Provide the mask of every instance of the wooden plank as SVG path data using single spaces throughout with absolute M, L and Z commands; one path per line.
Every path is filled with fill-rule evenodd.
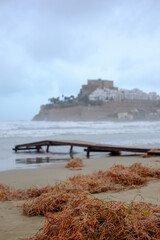
M 14 148 L 11 150 L 37 150 L 37 148 L 35 147 L 26 147 L 28 148 L 22 147 L 24 148 L 17 148 L 19 149 Z
M 147 152 L 149 155 L 160 155 L 160 149 L 153 149 Z
M 50 141 L 46 140 L 47 141 L 43 141 L 30 143 L 18 145 L 15 146 L 15 148 L 25 147 L 38 146 L 44 146 L 48 145 L 53 146 L 69 146 L 86 147 L 90 147 L 95 150 L 97 149 L 106 150 L 108 149 L 109 151 L 116 150 L 128 151 L 139 152 L 146 152 L 152 150 L 149 148 L 137 148 L 133 147 L 121 146 L 115 145 L 115 146 L 107 144 L 100 144 L 92 142 L 81 141 L 75 140 L 57 141 L 59 140 L 54 141 Z
M 104 144 L 100 144 L 92 142 L 83 141 L 75 140 L 64 140 L 66 141 L 58 140 L 46 140 L 42 141 L 16 145 L 14 149 L 16 152 L 20 150 L 32 150 L 36 149 L 38 152 L 42 146 L 47 146 L 46 151 L 49 151 L 49 146 L 71 146 L 70 151 L 71 153 L 74 146 L 79 147 L 83 147 L 87 149 L 86 151 L 87 153 L 87 157 L 89 157 L 91 151 L 92 152 L 124 152 L 129 152 L 146 153 L 152 150 L 149 148 L 142 148 L 123 146 L 114 145 Z M 160 149 L 156 149 L 157 154 L 159 151 L 160 153 Z M 151 154 L 155 154 L 153 152 L 153 150 Z
M 48 143 L 46 150 L 46 152 L 49 152 L 49 147 L 50 145 Z
M 120 146 L 116 146 L 107 145 L 104 147 L 98 146 L 94 147 L 96 146 L 91 147 L 90 151 L 96 151 L 94 152 L 99 151 L 109 151 L 107 152 L 117 151 L 132 152 L 138 152 L 142 153 L 147 152 L 151 149 L 146 148 L 148 149 L 144 148 L 136 148 L 128 147 Z
M 21 144 L 20 145 L 16 145 L 15 148 L 25 147 L 38 146 L 44 146 L 48 144 L 50 145 L 50 141 L 46 140 L 45 141 L 41 141 L 29 143 Z

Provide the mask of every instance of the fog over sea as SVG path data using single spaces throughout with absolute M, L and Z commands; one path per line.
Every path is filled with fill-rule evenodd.
M 76 122 L 49 122 L 41 121 L 43 122 L 27 121 L 15 121 L 9 122 L 0 122 L 0 171 L 14 169 L 31 168 L 40 166 L 46 164 L 57 163 L 61 163 L 70 159 L 69 152 L 69 147 L 50 147 L 50 153 L 22 152 L 15 153 L 12 149 L 15 145 L 37 141 L 46 140 L 81 140 L 100 143 L 119 145 L 135 146 L 139 147 L 160 148 L 160 122 L 108 122 L 104 121 Z M 74 156 L 85 158 L 85 153 L 82 148 L 74 148 Z M 106 153 L 91 153 L 91 156 L 106 156 Z

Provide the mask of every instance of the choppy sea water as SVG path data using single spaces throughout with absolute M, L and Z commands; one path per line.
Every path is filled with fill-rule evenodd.
M 69 147 L 50 147 L 50 153 L 22 152 L 15 153 L 12 149 L 15 145 L 37 141 L 46 140 L 81 140 L 93 142 L 120 145 L 155 148 L 160 148 L 160 122 L 107 122 L 103 121 L 97 122 L 92 121 L 88 122 L 52 122 L 18 121 L 13 122 L 0 122 L 0 171 L 12 169 L 27 168 L 42 166 L 41 165 L 66 161 L 70 158 L 69 153 Z M 86 157 L 82 148 L 74 148 L 74 152 L 75 156 Z M 93 157 L 101 154 L 99 153 L 92 153 Z M 101 153 L 103 156 L 107 153 Z

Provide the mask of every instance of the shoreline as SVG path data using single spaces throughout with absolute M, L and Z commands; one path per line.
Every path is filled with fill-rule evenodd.
M 125 166 L 129 166 L 136 162 L 149 167 L 160 168 L 160 157 L 144 158 L 137 156 L 118 156 L 114 157 L 108 156 L 106 157 L 101 157 L 95 158 L 83 159 L 84 167 L 80 170 L 70 170 L 67 168 L 65 168 L 66 163 L 59 163 L 48 165 L 42 166 L 37 168 L 27 169 L 9 170 L 0 172 L 0 184 L 4 184 L 17 189 L 20 188 L 24 189 L 34 187 L 34 186 L 43 187 L 49 184 L 53 185 L 59 182 L 64 181 L 70 176 L 73 176 L 79 174 L 87 174 L 92 173 L 99 170 L 103 170 L 107 169 L 116 164 L 121 164 Z M 21 238 L 25 238 L 33 236 L 42 226 L 44 222 L 44 217 L 27 217 L 23 215 L 21 210 L 19 206 L 21 205 L 22 201 L 12 201 L 4 202 L 0 201 L 0 222 L 1 240 L 15 240 Z M 128 203 L 132 201 L 142 201 L 153 204 L 160 205 L 160 187 L 159 180 L 149 182 L 143 187 L 119 192 L 115 192 L 111 191 L 104 193 L 94 194 L 95 197 L 108 201 L 124 201 Z
M 43 187 L 49 184 L 54 184 L 58 181 L 64 181 L 70 176 L 81 174 L 89 174 L 99 170 L 103 170 L 107 169 L 116 164 L 121 164 L 125 166 L 129 166 L 136 162 L 141 163 L 146 166 L 160 168 L 160 156 L 147 158 L 143 158 L 138 155 L 123 155 L 121 156 L 111 156 L 95 157 L 87 159 L 88 158 L 83 158 L 84 167 L 80 170 L 70 170 L 65 168 L 66 162 L 56 163 L 41 166 L 33 168 L 16 169 L 6 170 L 0 172 L 0 184 L 8 185 L 14 188 L 29 188 L 35 186 Z

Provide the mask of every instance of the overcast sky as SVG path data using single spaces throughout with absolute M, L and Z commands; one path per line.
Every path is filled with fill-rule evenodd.
M 39 112 L 40 105 L 48 103 L 49 98 L 64 95 L 77 95 L 82 84 L 86 84 L 88 79 L 95 79 L 99 78 L 109 80 L 113 80 L 116 87 L 129 89 L 138 88 L 147 92 L 155 91 L 160 95 L 160 4 L 160 0 L 0 0 L 0 120 L 28 120 L 33 118 L 33 116 Z

